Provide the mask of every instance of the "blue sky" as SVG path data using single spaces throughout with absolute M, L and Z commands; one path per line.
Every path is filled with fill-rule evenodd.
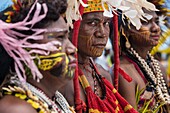
M 14 3 L 10 0 L 0 0 L 0 12 L 7 8 L 7 7 L 12 5 Z

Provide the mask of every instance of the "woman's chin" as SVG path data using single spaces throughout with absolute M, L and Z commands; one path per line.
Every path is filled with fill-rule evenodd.
M 75 69 L 70 69 L 72 68 L 68 69 L 68 71 L 66 75 L 66 78 L 71 79 L 75 76 L 74 75 Z
M 152 46 L 157 46 L 159 43 L 159 41 L 153 41 L 152 44 Z

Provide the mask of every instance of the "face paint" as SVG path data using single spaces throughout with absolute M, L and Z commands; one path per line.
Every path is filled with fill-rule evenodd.
M 73 78 L 75 70 L 75 69 L 68 68 L 68 72 L 67 77 L 71 79 L 72 78 Z
M 62 77 L 72 79 L 75 71 L 75 68 L 69 67 L 69 65 L 68 65 L 70 61 L 70 60 L 69 56 L 64 55 L 63 58 L 64 56 L 63 61 L 60 66 L 61 67 L 51 69 L 50 72 L 51 74 L 57 77 Z
M 133 43 L 133 46 L 135 44 L 139 46 L 153 46 L 153 40 L 150 39 L 150 31 L 148 30 L 139 30 L 141 31 L 130 30 L 129 35 L 130 33 L 129 38 L 130 43 Z
M 107 42 L 107 38 L 105 39 L 97 39 L 99 40 L 103 40 L 99 42 L 102 42 L 103 44 L 104 45 L 100 46 L 95 45 L 97 41 L 95 41 L 93 36 L 92 35 L 89 39 L 89 36 L 79 35 L 80 38 L 78 39 L 81 40 L 81 44 L 78 45 L 82 52 L 85 50 L 86 54 L 88 54 L 88 56 L 97 57 L 101 55 L 102 55 L 102 53 L 104 49 Z M 86 49 L 83 48 L 86 47 Z M 82 43 L 83 42 L 85 43 Z
M 44 71 L 50 70 L 55 66 L 63 61 L 63 56 L 65 56 L 65 53 L 55 53 L 57 54 L 52 54 L 48 56 L 41 56 L 37 55 L 39 56 L 37 57 L 39 61 L 38 66 L 38 68 Z
M 38 68 L 44 71 L 48 71 L 49 70 L 51 74 L 57 77 L 66 77 L 71 79 L 73 77 L 75 69 L 72 69 L 72 68 L 68 66 L 69 62 L 69 57 L 64 53 L 55 53 L 57 54 L 52 54 L 48 56 L 38 56 L 39 61 L 40 63 L 38 64 Z
M 75 71 L 75 68 L 72 68 L 68 66 L 70 60 L 69 56 L 65 56 L 65 60 L 66 58 L 65 62 L 64 75 L 66 75 L 66 77 L 71 79 L 71 77 L 72 79 Z
M 84 56 L 94 57 L 98 57 L 103 54 L 102 53 L 107 42 L 109 35 L 109 30 L 110 32 L 109 26 L 110 18 L 103 16 L 103 13 L 101 12 L 95 12 L 91 13 L 83 14 L 83 18 L 80 26 L 78 40 L 78 49 L 80 54 Z
M 152 48 L 152 47 L 157 45 L 158 43 L 158 41 L 160 37 L 160 28 L 158 24 L 158 19 L 159 19 L 155 12 L 146 10 L 144 10 L 144 12 L 149 14 L 153 16 L 151 20 L 150 18 L 150 20 L 146 22 L 147 21 L 143 21 L 142 24 L 141 28 L 139 30 L 135 30 L 132 25 L 132 30 L 131 28 L 129 33 L 128 31 L 129 36 L 130 36 L 129 40 L 131 43 L 132 44 L 138 46 L 146 46 Z
M 132 38 L 141 39 L 146 39 L 146 40 L 150 38 L 150 31 L 146 30 L 144 31 L 137 31 L 139 32 L 135 31 L 131 31 L 130 34 L 130 36 L 134 37 Z
M 69 60 L 66 54 L 65 55 L 65 65 L 63 71 L 64 69 L 63 75 L 66 75 L 68 72 L 68 66 Z

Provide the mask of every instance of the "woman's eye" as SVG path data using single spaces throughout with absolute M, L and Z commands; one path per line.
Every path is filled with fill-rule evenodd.
M 60 41 L 61 41 L 65 40 L 66 36 L 64 35 L 59 35 L 61 36 L 57 36 L 56 39 Z
M 110 22 L 105 22 L 104 24 L 105 26 L 109 26 Z
M 50 38 L 54 38 L 54 35 L 52 34 L 50 34 L 46 37 Z
M 63 39 L 65 37 L 61 35 L 62 36 L 57 36 L 57 38 Z
M 159 19 L 155 21 L 155 22 L 158 26 L 160 22 Z
M 150 22 L 147 21 L 142 21 L 142 25 L 146 25 Z
M 93 22 L 88 22 L 89 25 L 94 26 L 97 24 L 95 21 L 91 21 Z

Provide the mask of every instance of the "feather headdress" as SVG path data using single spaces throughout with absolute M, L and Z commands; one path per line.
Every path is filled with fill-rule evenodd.
M 77 20 L 81 19 L 81 16 L 79 12 L 79 6 L 82 5 L 86 10 L 89 6 L 91 8 L 92 6 L 96 7 L 95 10 L 91 9 L 88 11 L 87 10 L 83 12 L 88 12 L 96 11 L 102 9 L 99 7 L 102 7 L 104 16 L 111 17 L 113 17 L 112 11 L 113 12 L 118 15 L 122 14 L 123 20 L 125 16 L 128 18 L 131 23 L 135 26 L 137 30 L 140 29 L 141 25 L 140 19 L 144 20 L 146 21 L 151 19 L 152 17 L 152 16 L 148 14 L 143 12 L 142 8 L 144 8 L 148 10 L 157 11 L 158 11 L 155 6 L 155 5 L 151 3 L 146 1 L 147 0 L 119 0 L 115 2 L 114 0 L 87 0 L 87 4 L 86 4 L 81 0 L 68 0 L 68 8 L 66 12 L 66 17 L 68 24 L 72 27 L 73 27 L 72 22 L 73 20 L 77 21 Z M 123 12 L 117 12 L 116 13 L 117 9 L 121 10 Z M 109 8 L 106 8 L 106 4 L 107 6 Z M 96 5 L 91 5 L 91 4 L 95 4 Z

